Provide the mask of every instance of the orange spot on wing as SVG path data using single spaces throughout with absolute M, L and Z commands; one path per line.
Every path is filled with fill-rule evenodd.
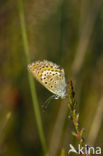
M 60 71 L 60 69 L 58 69 L 50 67 L 44 67 L 43 69 L 42 67 L 38 74 L 40 75 L 38 76 L 41 76 L 43 71 L 47 70 L 54 71 Z

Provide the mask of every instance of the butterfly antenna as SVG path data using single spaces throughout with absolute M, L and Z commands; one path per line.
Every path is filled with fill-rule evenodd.
M 50 101 L 54 99 L 55 95 L 53 95 L 48 98 L 47 99 L 44 103 L 43 105 L 42 103 L 42 106 L 43 110 L 47 110 L 48 106 L 50 102 Z

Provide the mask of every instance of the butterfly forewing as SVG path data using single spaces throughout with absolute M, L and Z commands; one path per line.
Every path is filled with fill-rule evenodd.
M 57 65 L 49 61 L 43 60 L 45 61 L 38 61 L 29 65 L 28 66 L 28 67 L 30 71 L 37 80 L 45 87 L 50 91 L 55 94 L 58 94 L 59 85 L 62 85 L 60 84 L 61 82 L 65 84 L 64 70 Z

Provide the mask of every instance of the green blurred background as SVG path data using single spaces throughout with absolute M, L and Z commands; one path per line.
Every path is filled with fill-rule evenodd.
M 0 0 L 0 85 L 0 155 L 5 156 L 39 156 L 46 155 L 43 151 L 43 144 L 40 138 L 40 132 L 37 125 L 37 118 L 34 111 L 35 99 L 33 104 L 29 82 L 33 85 L 32 79 L 28 78 L 27 64 L 34 61 L 46 59 L 54 62 L 60 65 L 64 68 L 66 76 L 66 80 L 72 80 L 74 85 L 75 95 L 77 102 L 80 115 L 80 128 L 85 127 L 85 135 L 86 143 L 90 145 L 103 147 L 103 72 L 103 0 L 35 0 L 26 0 L 22 2 L 19 0 L 15 1 L 11 0 Z M 51 95 L 47 90 L 36 81 L 34 79 L 35 83 L 37 98 L 38 102 L 36 104 L 39 106 L 41 119 L 39 123 L 42 119 L 43 130 L 42 137 L 45 136 L 44 140 L 46 141 L 47 149 L 50 156 L 60 156 L 61 150 L 64 148 L 68 156 L 69 144 L 77 145 L 77 140 L 72 135 L 73 128 L 72 123 L 68 118 L 69 113 L 66 100 L 52 100 L 49 105 L 45 113 L 41 107 Z M 25 29 L 24 34 L 28 37 L 23 37 L 23 30 Z M 25 19 L 23 28 L 23 14 Z M 27 51 L 28 55 L 25 55 Z M 103 150 L 101 155 L 103 155 Z

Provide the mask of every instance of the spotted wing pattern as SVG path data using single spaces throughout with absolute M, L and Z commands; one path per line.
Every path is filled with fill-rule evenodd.
M 59 86 L 61 82 L 64 83 L 65 83 L 64 72 L 64 70 L 58 66 L 59 65 L 53 63 L 49 61 L 43 60 L 45 61 L 38 61 L 29 65 L 28 66 L 29 71 L 30 71 L 37 80 L 45 87 L 50 91 L 55 94 L 58 94 Z

